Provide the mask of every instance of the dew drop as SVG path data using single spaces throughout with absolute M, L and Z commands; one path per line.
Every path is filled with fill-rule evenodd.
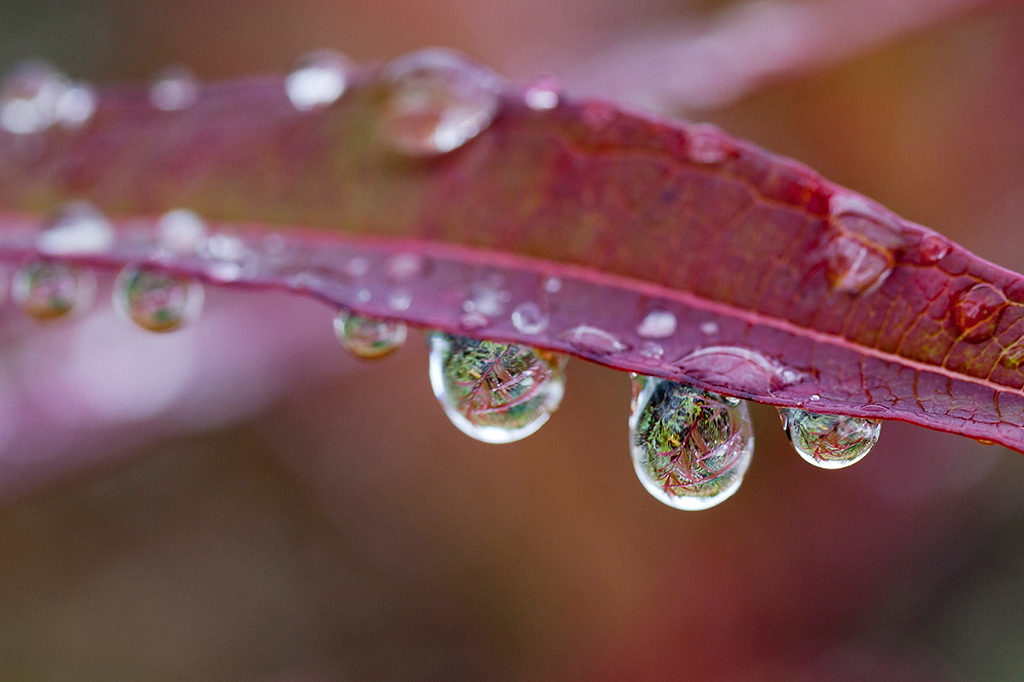
M 962 331 L 964 339 L 971 342 L 978 342 L 990 338 L 995 331 L 1002 311 L 1007 306 L 1007 300 L 1001 292 L 990 284 L 982 282 L 974 285 L 956 297 L 952 309 L 952 318 L 955 325 Z
M 923 237 L 918 247 L 919 256 L 923 264 L 935 264 L 949 253 L 952 247 L 948 239 L 938 234 L 929 234 Z
M 696 163 L 708 165 L 721 163 L 727 160 L 733 152 L 733 147 L 725 133 L 716 126 L 709 124 L 698 124 L 690 126 L 688 138 L 688 158 Z
M 408 253 L 399 253 L 389 258 L 385 264 L 385 272 L 389 281 L 396 283 L 407 281 L 422 276 L 426 270 L 426 262 L 424 258 L 418 254 Z
M 659 309 L 655 309 L 648 312 L 637 328 L 637 334 L 643 338 L 654 339 L 662 339 L 670 337 L 675 333 L 677 324 L 675 315 L 671 312 Z
M 454 51 L 434 48 L 415 52 L 396 59 L 385 68 L 382 75 L 387 91 L 381 125 L 388 141 L 397 151 L 416 156 L 429 156 L 449 152 L 458 148 L 487 128 L 497 112 L 500 84 L 496 74 Z
M 74 86 L 69 79 L 45 61 L 31 60 L 17 65 L 8 72 L 0 85 L 0 125 L 9 132 L 20 135 L 42 132 L 58 121 L 61 101 Z
M 645 341 L 641 346 L 639 350 L 640 355 L 650 360 L 660 360 L 664 355 L 664 348 L 658 343 L 651 341 Z
M 74 201 L 63 205 L 51 218 L 48 228 L 37 237 L 36 246 L 41 252 L 51 255 L 73 255 L 101 253 L 108 250 L 113 244 L 114 236 L 113 228 L 102 213 L 86 202 Z
M 475 312 L 461 314 L 458 321 L 461 329 L 468 331 L 474 331 L 483 329 L 490 325 L 491 321 L 486 315 Z
M 207 235 L 207 230 L 204 221 L 195 213 L 186 209 L 176 209 L 166 213 L 159 218 L 158 223 L 159 241 L 160 247 L 171 254 L 182 255 L 197 253 L 203 245 Z
M 182 65 L 170 65 L 160 70 L 155 77 L 148 92 L 150 102 L 155 108 L 165 111 L 175 111 L 187 109 L 194 105 L 198 99 L 199 93 L 199 84 L 193 73 L 186 67 Z
M 86 84 L 79 83 L 73 85 L 63 92 L 57 101 L 55 113 L 57 121 L 67 129 L 76 129 L 82 127 L 90 120 L 95 112 L 97 103 L 95 90 Z
M 299 58 L 285 81 L 285 87 L 288 98 L 296 108 L 303 111 L 328 105 L 338 100 L 347 88 L 354 65 L 346 56 L 334 50 L 318 50 L 306 54 Z
M 468 313 L 477 313 L 487 316 L 494 316 L 502 314 L 511 297 L 509 292 L 500 288 L 496 282 L 475 282 L 470 287 L 469 294 L 462 306 L 464 311 Z
M 388 300 L 388 304 L 393 310 L 400 311 L 408 310 L 412 302 L 412 296 L 407 290 L 396 290 L 389 295 Z
M 581 325 L 563 333 L 561 338 L 581 350 L 601 355 L 605 355 L 625 350 L 629 347 L 622 343 L 612 334 L 602 329 L 586 325 Z
M 478 440 L 490 443 L 506 443 L 519 440 L 533 433 L 543 425 L 560 404 L 564 391 L 566 356 L 525 346 L 479 340 L 432 331 L 427 337 L 430 348 L 430 379 L 435 395 L 449 418 L 461 431 Z
M 544 111 L 553 109 L 559 104 L 561 97 L 561 85 L 553 76 L 543 75 L 535 79 L 524 91 L 524 101 L 529 108 L 536 111 Z
M 204 296 L 203 289 L 199 283 L 188 277 L 137 266 L 128 266 L 120 272 L 114 284 L 113 297 L 114 307 L 126 318 L 145 330 L 155 332 L 167 332 L 177 329 L 198 317 L 202 307 Z
M 511 317 L 513 325 L 520 332 L 526 334 L 538 334 L 543 332 L 547 328 L 549 320 L 547 316 L 536 303 L 530 302 L 519 304 L 513 311 Z
M 830 198 L 830 236 L 824 248 L 827 265 L 827 275 L 830 285 L 837 290 L 853 294 L 869 293 L 880 287 L 892 272 L 896 259 L 895 252 L 902 246 L 903 241 L 889 216 L 860 197 L 852 195 L 838 194 Z
M 25 313 L 39 320 L 52 320 L 64 317 L 73 312 L 79 312 L 91 306 L 95 294 L 96 280 L 93 272 L 62 263 L 47 261 L 35 261 L 21 265 L 15 274 L 12 283 L 12 298 Z
M 545 280 L 543 286 L 545 291 L 552 294 L 557 293 L 560 291 L 563 285 L 562 280 L 557 277 L 550 277 Z
M 809 463 L 824 469 L 835 469 L 847 467 L 861 460 L 871 449 L 878 440 L 881 421 L 840 415 L 820 414 L 792 408 L 780 408 L 779 412 L 788 437 L 799 455 Z
M 699 329 L 703 334 L 710 336 L 719 333 L 719 325 L 712 321 L 708 321 L 700 324 Z
M 354 355 L 362 359 L 376 359 L 388 356 L 404 344 L 407 334 L 407 328 L 404 322 L 396 320 L 388 320 L 361 316 L 342 309 L 334 319 L 334 328 L 336 336 L 343 347 Z
M 632 459 L 640 481 L 655 498 L 672 507 L 688 510 L 706 509 L 720 503 L 736 492 L 750 463 L 754 444 L 752 426 L 746 403 L 665 379 L 633 375 L 634 399 L 629 423 Z

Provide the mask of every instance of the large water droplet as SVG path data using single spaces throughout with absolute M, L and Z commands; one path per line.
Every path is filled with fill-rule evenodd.
M 496 75 L 488 69 L 453 51 L 442 49 L 427 49 L 403 56 L 390 63 L 384 70 L 382 75 L 387 91 L 381 122 L 382 129 L 391 145 L 399 151 L 412 155 L 427 156 L 448 152 L 458 148 L 477 135 L 489 125 L 497 112 L 500 84 Z
M 820 468 L 835 469 L 849 466 L 861 460 L 871 449 L 878 440 L 881 421 L 838 415 L 820 414 L 793 408 L 780 408 L 779 412 L 788 436 L 796 450 L 804 460 Z
M 15 273 L 12 284 L 12 298 L 26 314 L 40 320 L 52 320 L 61 318 L 73 312 L 79 312 L 91 305 L 95 294 L 96 280 L 93 272 L 59 262 L 41 261 L 35 261 L 21 265 Z
M 342 308 L 334 319 L 334 331 L 342 346 L 351 353 L 362 359 L 377 359 L 387 356 L 403 345 L 407 335 L 407 328 L 404 322 L 396 320 L 389 320 L 360 316 Z
M 837 194 L 830 199 L 830 236 L 824 248 L 829 283 L 838 290 L 854 294 L 868 293 L 880 287 L 892 272 L 896 259 L 895 252 L 902 246 L 903 241 L 891 219 L 887 214 L 855 195 Z
M 659 500 L 676 508 L 690 510 L 705 509 L 720 503 L 736 492 L 750 463 L 754 444 L 751 420 L 745 403 L 700 389 L 664 379 L 634 375 L 633 384 L 634 397 L 630 422 L 631 452 L 636 472 L 643 486 Z
M 201 310 L 204 296 L 201 285 L 187 277 L 141 267 L 128 266 L 119 274 L 114 286 L 113 301 L 115 308 L 127 318 L 143 329 L 155 332 L 168 332 L 179 328 L 184 324 L 196 318 Z
M 1002 311 L 1007 306 L 1007 299 L 999 290 L 987 283 L 978 283 L 957 296 L 952 306 L 952 318 L 957 327 L 962 331 L 965 340 L 975 342 L 990 338 L 995 331 Z
M 36 246 L 41 252 L 51 255 L 69 255 L 102 253 L 112 246 L 114 239 L 113 227 L 100 212 L 87 202 L 76 201 L 65 204 L 54 214 L 47 229 L 37 237 Z
M 428 338 L 430 349 L 430 379 L 436 397 L 455 426 L 471 437 L 487 443 L 506 443 L 519 440 L 535 432 L 560 404 L 564 391 L 566 356 L 525 346 L 478 340 L 434 331 Z
M 21 63 L 8 72 L 0 85 L 0 125 L 9 132 L 16 134 L 28 134 L 42 132 L 60 119 L 58 111 L 62 100 L 73 85 L 67 78 L 45 61 L 32 60 Z
M 285 84 L 286 93 L 293 105 L 300 110 L 307 110 L 328 105 L 340 98 L 347 88 L 351 71 L 354 65 L 346 56 L 334 50 L 318 50 L 303 55 L 296 63 L 292 72 L 286 77 Z
M 151 104 L 158 109 L 166 111 L 175 111 L 189 108 L 197 101 L 199 94 L 199 84 L 193 73 L 186 67 L 182 65 L 171 65 L 161 69 L 157 74 L 150 87 L 148 95 Z

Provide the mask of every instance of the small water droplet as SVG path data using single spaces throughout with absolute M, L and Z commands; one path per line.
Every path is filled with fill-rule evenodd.
M 545 291 L 552 294 L 559 292 L 563 285 L 562 280 L 557 277 L 550 277 L 545 280 L 543 287 Z
M 809 398 L 811 402 L 816 402 L 821 400 L 821 396 L 817 394 L 812 394 Z
M 496 75 L 488 69 L 453 51 L 442 49 L 426 49 L 400 57 L 385 67 L 382 75 L 387 91 L 381 125 L 390 144 L 400 152 L 417 156 L 428 156 L 449 152 L 460 147 L 488 127 L 497 112 L 500 84 Z
M 559 104 L 561 96 L 561 86 L 557 79 L 548 75 L 543 75 L 536 78 L 524 91 L 524 101 L 529 108 L 539 112 L 553 109 Z
M 847 467 L 861 460 L 871 449 L 878 440 L 881 422 L 877 420 L 863 419 L 849 416 L 820 414 L 792 408 L 780 408 L 779 412 L 786 432 L 794 447 L 803 459 L 816 466 L 826 469 L 835 469 Z
M 210 236 L 203 244 L 204 255 L 211 259 L 223 261 L 237 262 L 243 260 L 249 252 L 244 242 L 239 237 L 222 233 Z
M 170 65 L 161 69 L 154 78 L 148 93 L 150 102 L 156 108 L 165 111 L 176 111 L 190 108 L 198 100 L 200 87 L 198 81 L 192 72 L 186 67 L 182 65 Z
M 928 234 L 923 237 L 918 247 L 919 255 L 921 262 L 925 264 L 932 264 L 936 263 L 947 255 L 952 248 L 949 240 L 940 235 L 934 234 Z
M 855 195 L 837 194 L 830 197 L 830 236 L 824 248 L 824 252 L 827 263 L 827 275 L 830 285 L 838 290 L 853 294 L 869 293 L 880 287 L 892 272 L 896 259 L 895 252 L 904 244 L 890 216 L 880 209 Z
M 388 298 L 388 304 L 393 310 L 400 311 L 408 310 L 412 302 L 412 298 L 411 293 L 405 290 L 396 290 L 391 293 Z
M 463 310 L 468 313 L 477 313 L 487 316 L 494 316 L 502 314 L 511 297 L 509 292 L 500 288 L 500 281 L 488 281 L 486 282 L 474 282 L 470 287 L 469 293 L 462 306 Z
M 426 270 L 426 262 L 424 258 L 418 254 L 408 253 L 399 253 L 389 258 L 385 264 L 385 271 L 387 278 L 390 282 L 397 283 L 404 282 L 422 276 Z
M 64 127 L 68 129 L 77 129 L 82 127 L 92 118 L 97 106 L 96 92 L 89 86 L 78 82 L 65 90 L 57 100 L 55 112 L 56 120 Z
M 613 334 L 601 329 L 586 325 L 581 325 L 562 334 L 562 339 L 582 350 L 597 354 L 604 355 L 627 350 L 628 346 L 622 343 Z
M 207 230 L 204 222 L 195 212 L 185 209 L 176 209 L 163 214 L 158 221 L 159 244 L 162 249 L 174 255 L 182 255 L 198 253 L 207 236 Z
M 199 283 L 188 277 L 137 266 L 128 266 L 119 273 L 114 285 L 113 305 L 124 317 L 143 329 L 155 332 L 167 332 L 177 329 L 198 317 L 202 307 L 204 296 L 203 288 Z
M 342 309 L 334 319 L 334 327 L 337 338 L 345 349 L 362 359 L 377 359 L 387 356 L 404 344 L 407 334 L 407 326 L 401 321 L 364 317 Z
M 564 391 L 566 356 L 525 346 L 478 340 L 433 331 L 428 337 L 430 348 L 430 379 L 435 395 L 449 418 L 461 431 L 478 440 L 490 443 L 506 443 L 519 440 L 535 432 L 560 404 Z
M 243 268 L 239 263 L 227 261 L 219 261 L 208 264 L 207 271 L 211 278 L 223 282 L 233 282 L 239 280 L 243 274 Z
M 525 334 L 538 334 L 543 332 L 547 327 L 549 321 L 547 316 L 536 303 L 531 302 L 527 302 L 519 305 L 513 310 L 511 318 L 514 327 L 519 331 Z
M 73 86 L 69 79 L 45 61 L 37 60 L 30 60 L 14 66 L 5 76 L 0 86 L 0 125 L 9 132 L 20 135 L 42 132 L 59 120 L 58 108 L 61 100 Z
M 674 362 L 674 365 L 696 380 L 715 385 L 729 386 L 748 393 L 767 395 L 776 390 L 799 383 L 805 378 L 805 374 L 766 357 L 759 352 L 742 347 L 724 346 L 712 346 L 699 349 Z
M 654 497 L 666 504 L 679 509 L 702 510 L 718 504 L 736 492 L 751 461 L 754 443 L 751 420 L 745 403 L 693 387 L 656 377 L 633 376 L 634 400 L 629 422 L 632 458 L 639 480 Z
M 356 296 L 358 302 L 362 303 L 366 303 L 370 301 L 372 297 L 371 291 L 367 288 L 360 288 Z
M 339 99 L 346 90 L 354 64 L 344 55 L 334 50 L 317 50 L 304 55 L 297 60 L 291 73 L 286 77 L 285 84 L 286 93 L 293 105 L 298 109 L 303 111 L 328 105 Z
M 91 306 L 95 294 L 96 280 L 93 272 L 59 262 L 43 261 L 35 261 L 21 265 L 15 273 L 12 283 L 12 298 L 25 313 L 39 320 L 52 320 L 64 317 L 73 312 L 80 312 Z
M 688 158 L 696 163 L 709 165 L 722 163 L 727 160 L 734 150 L 732 144 L 725 132 L 716 126 L 709 124 L 696 124 L 689 127 L 688 142 Z
M 658 343 L 651 341 L 645 341 L 641 346 L 639 350 L 640 355 L 651 360 L 660 360 L 664 355 L 664 348 Z
M 636 331 L 638 335 L 644 338 L 655 339 L 662 339 L 671 337 L 676 332 L 677 321 L 675 315 L 671 312 L 659 309 L 654 309 L 649 311 L 638 326 Z
M 482 314 L 474 312 L 470 312 L 460 315 L 459 320 L 459 327 L 467 331 L 473 331 L 483 329 L 490 325 L 491 321 L 488 317 Z
M 1005 296 L 992 285 L 983 282 L 974 285 L 956 297 L 952 309 L 952 318 L 954 323 L 963 333 L 963 339 L 972 342 L 978 342 L 990 338 L 994 333 L 1002 312 L 1008 303 Z
M 713 321 L 709 321 L 700 324 L 699 329 L 703 334 L 708 335 L 713 335 L 719 333 L 719 325 Z
M 47 229 L 37 237 L 36 246 L 41 252 L 51 255 L 68 255 L 100 253 L 106 251 L 112 246 L 114 238 L 113 228 L 103 215 L 91 205 L 85 202 L 75 201 L 63 205 L 51 218 Z

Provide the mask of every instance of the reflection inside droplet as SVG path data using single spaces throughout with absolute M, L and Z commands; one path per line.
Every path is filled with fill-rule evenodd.
M 317 50 L 300 57 L 291 73 L 286 77 L 285 84 L 286 93 L 293 105 L 301 111 L 329 105 L 339 99 L 346 89 L 349 81 L 349 74 L 353 67 L 352 62 L 342 54 L 333 50 Z
M 364 359 L 377 359 L 387 356 L 403 345 L 407 335 L 407 328 L 404 322 L 396 320 L 387 320 L 360 316 L 342 308 L 334 318 L 334 328 L 336 336 L 343 347 L 357 357 Z
M 879 438 L 881 421 L 840 415 L 820 414 L 792 408 L 780 408 L 779 412 L 786 432 L 794 447 L 803 459 L 820 468 L 835 469 L 849 466 L 861 460 L 872 448 Z
M 116 309 L 142 329 L 155 332 L 166 332 L 174 330 L 195 319 L 201 310 L 204 296 L 202 286 L 188 277 L 142 267 L 128 266 L 119 274 L 114 286 L 113 302 Z
M 93 272 L 63 263 L 47 261 L 34 261 L 22 265 L 15 273 L 12 283 L 12 298 L 25 313 L 39 320 L 52 320 L 64 317 L 73 312 L 80 312 L 91 305 L 95 294 L 96 280 Z

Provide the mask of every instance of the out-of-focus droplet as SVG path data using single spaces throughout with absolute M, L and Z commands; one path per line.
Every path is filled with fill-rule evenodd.
M 407 328 L 404 322 L 397 320 L 389 320 L 360 316 L 342 308 L 334 319 L 334 328 L 336 336 L 343 347 L 357 357 L 364 359 L 377 359 L 387 356 L 403 345 L 407 335 Z
M 55 116 L 57 121 L 64 127 L 68 129 L 76 129 L 82 127 L 92 118 L 97 106 L 96 94 L 92 87 L 82 83 L 76 83 L 63 92 L 56 102 Z
M 288 98 L 297 109 L 304 111 L 329 105 L 339 99 L 346 91 L 354 65 L 346 56 L 339 52 L 327 49 L 313 51 L 300 57 L 285 80 L 285 87 Z
M 186 209 L 176 209 L 163 214 L 158 221 L 159 244 L 162 250 L 175 255 L 197 254 L 207 238 L 207 229 L 203 220 L 193 211 Z
M 952 317 L 954 324 L 962 331 L 965 341 L 978 342 L 989 338 L 994 334 L 1002 312 L 1008 303 L 1004 294 L 990 284 L 982 282 L 974 285 L 956 296 L 952 306 Z
M 660 378 L 634 375 L 632 413 L 629 421 L 632 459 L 640 481 L 651 494 L 666 504 L 680 509 L 693 510 L 705 509 L 724 501 L 738 489 L 752 458 L 754 440 L 750 417 L 745 403 L 700 389 Z
M 716 126 L 709 124 L 694 124 L 689 127 L 687 138 L 687 148 L 688 158 L 693 162 L 704 165 L 720 164 L 727 160 L 734 151 L 733 145 L 726 133 Z
M 14 276 L 11 289 L 13 299 L 25 313 L 39 320 L 52 320 L 64 317 L 73 312 L 79 312 L 89 307 L 93 302 L 96 286 L 96 280 L 93 272 L 63 263 L 48 261 L 33 261 L 20 266 Z
M 49 255 L 71 255 L 92 254 L 105 252 L 113 245 L 114 237 L 113 228 L 105 216 L 89 203 L 75 200 L 62 205 L 50 219 L 48 227 L 37 237 L 36 246 L 40 251 Z
M 543 75 L 534 79 L 526 88 L 523 95 L 526 106 L 536 111 L 544 111 L 553 109 L 559 104 L 561 97 L 561 86 L 557 79 L 549 75 Z
M 809 463 L 824 469 L 836 469 L 849 466 L 861 460 L 871 449 L 878 440 L 881 421 L 840 415 L 820 414 L 793 408 L 780 408 L 780 413 L 786 433 L 799 455 Z
M 73 86 L 70 80 L 45 61 L 37 60 L 29 60 L 14 66 L 4 77 L 0 85 L 0 125 L 9 132 L 21 135 L 42 132 L 58 121 L 58 110 L 59 102 Z
M 400 152 L 416 156 L 429 156 L 449 152 L 458 148 L 487 128 L 497 112 L 500 86 L 497 76 L 490 70 L 453 51 L 435 48 L 415 52 L 396 59 L 385 68 L 382 75 L 386 88 L 386 96 L 380 124 L 389 143 Z
M 474 313 L 486 316 L 494 316 L 502 314 L 511 298 L 510 292 L 501 288 L 500 281 L 482 281 L 473 283 L 470 287 L 467 296 L 462 305 L 463 310 L 467 313 Z
M 141 328 L 152 332 L 167 332 L 177 329 L 198 317 L 202 307 L 204 296 L 202 287 L 199 283 L 188 277 L 142 267 L 127 266 L 118 276 L 114 286 L 113 301 L 115 308 L 127 318 Z
M 676 332 L 677 321 L 675 315 L 671 312 L 659 309 L 655 309 L 648 312 L 640 323 L 637 328 L 637 334 L 641 337 L 651 339 L 662 339 L 670 337 Z
M 194 105 L 198 98 L 200 89 L 198 81 L 193 73 L 186 67 L 182 65 L 169 65 L 159 71 L 150 85 L 149 94 L 150 103 L 158 109 L 165 111 L 175 111 L 187 109 Z
M 526 334 L 538 334 L 544 331 L 547 327 L 549 321 L 547 316 L 536 303 L 530 302 L 519 304 L 513 311 L 511 317 L 513 325 L 520 332 Z
M 463 432 L 480 441 L 491 443 L 506 443 L 519 440 L 535 432 L 560 404 L 564 391 L 566 356 L 525 346 L 478 340 L 433 331 L 428 337 L 430 348 L 430 379 L 435 395 L 449 418 Z

